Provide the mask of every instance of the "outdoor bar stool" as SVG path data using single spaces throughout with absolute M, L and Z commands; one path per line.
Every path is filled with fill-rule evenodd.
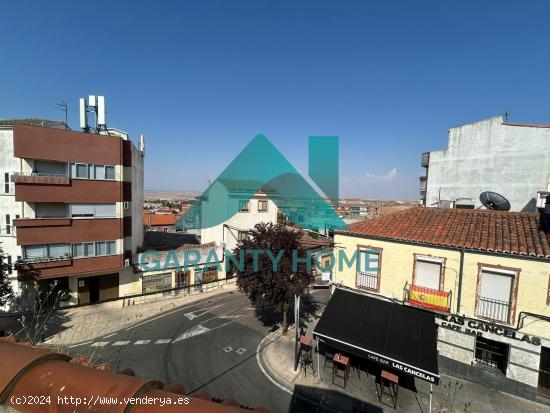
M 300 371 L 303 367 L 304 373 L 304 377 L 308 376 L 307 375 L 307 367 L 310 366 L 312 370 L 313 374 L 315 374 L 315 372 L 312 353 L 310 348 L 309 352 L 308 350 L 302 350 L 300 354 L 300 362 L 299 360 L 300 367 Z
M 328 362 L 329 363 L 331 367 L 333 365 L 333 361 L 334 353 L 330 351 L 325 351 L 324 353 L 325 359 L 324 366 L 324 370 L 326 370 L 326 366 Z
M 344 356 L 339 353 L 336 353 L 333 358 L 332 384 L 333 382 L 334 384 L 336 377 L 343 378 L 344 382 L 344 388 L 346 388 L 347 382 L 349 375 L 350 361 L 349 357 Z M 343 370 L 343 375 L 339 374 L 340 370 Z
M 386 382 L 388 386 L 389 396 L 391 397 L 394 409 L 396 409 L 399 391 L 399 380 L 398 376 L 387 371 L 382 370 L 380 377 L 380 387 L 379 400 L 382 401 L 382 398 L 385 393 L 385 387 Z M 391 393 L 393 389 L 393 394 Z

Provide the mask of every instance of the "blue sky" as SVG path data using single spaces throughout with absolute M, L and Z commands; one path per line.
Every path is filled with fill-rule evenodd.
M 63 118 L 55 103 L 64 99 L 69 105 L 69 124 L 78 129 L 78 97 L 94 94 L 106 95 L 109 126 L 128 131 L 134 139 L 142 132 L 146 137 L 146 190 L 203 190 L 258 132 L 266 135 L 300 171 L 307 172 L 307 137 L 311 135 L 339 135 L 341 194 L 396 199 L 417 199 L 420 152 L 446 148 L 448 127 L 508 112 L 512 122 L 550 123 L 550 3 L 542 1 L 360 1 L 356 2 L 292 1 L 205 1 L 125 2 L 10 2 L 2 7 L 0 74 L 0 118 L 29 117 Z

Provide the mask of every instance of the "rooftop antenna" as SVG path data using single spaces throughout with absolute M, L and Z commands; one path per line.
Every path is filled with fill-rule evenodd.
M 55 104 L 60 107 L 61 110 L 65 112 L 65 124 L 68 125 L 68 106 L 66 102 L 64 101 L 62 101 L 58 103 Z
M 506 123 L 508 122 L 508 118 L 510 114 L 507 110 L 505 110 L 504 115 L 504 122 Z

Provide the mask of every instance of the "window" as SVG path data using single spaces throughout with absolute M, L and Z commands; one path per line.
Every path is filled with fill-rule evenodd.
M 430 257 L 420 257 L 415 255 L 415 267 L 413 285 L 434 290 L 441 290 L 442 280 L 443 263 L 441 259 L 433 259 Z
M 91 257 L 95 255 L 95 251 L 94 244 L 93 242 L 89 243 L 84 243 L 84 256 L 89 257 Z
M 115 170 L 114 166 L 105 166 L 105 179 L 109 179 L 114 180 L 115 178 Z
M 500 370 L 502 373 L 506 374 L 507 364 L 508 361 L 509 345 L 505 343 L 492 340 L 480 336 L 476 336 L 475 349 L 475 358 L 478 363 Z
M 6 234 L 11 234 L 11 219 L 9 214 L 6 214 Z
M 512 290 L 515 273 L 510 271 L 503 271 L 487 268 L 481 268 L 478 278 L 478 293 L 476 305 L 476 315 L 480 317 L 502 322 L 509 323 L 510 321 Z
M 82 243 L 77 243 L 79 244 L 73 244 L 73 257 L 78 258 L 83 257 L 84 255 L 84 247 Z
M 97 179 L 105 179 L 105 166 L 101 165 L 94 165 L 94 178 Z
M 43 258 L 47 257 L 47 249 L 46 245 L 32 245 L 28 246 L 24 246 L 23 249 L 23 255 L 25 259 L 29 259 L 31 260 L 36 259 Z
M 148 293 L 158 291 L 166 290 L 171 288 L 171 273 L 165 273 L 161 274 L 144 275 L 142 281 L 142 289 L 143 293 Z
M 380 271 L 380 254 L 381 250 L 367 249 L 358 249 L 357 260 L 356 287 L 375 291 L 379 291 Z
M 50 244 L 48 245 L 37 245 L 27 246 L 23 247 L 23 255 L 25 259 L 32 260 L 36 260 L 50 258 L 56 259 L 66 257 L 70 255 L 70 244 Z
M 116 204 L 112 203 L 113 204 L 70 204 L 70 213 L 72 218 L 95 217 L 99 218 L 116 217 Z
M 9 181 L 9 173 L 5 173 L 4 177 L 5 179 L 5 193 L 9 193 L 10 192 Z
M 218 270 L 216 266 L 213 266 L 209 267 L 203 268 L 202 279 L 202 283 L 204 284 L 213 282 L 217 280 L 218 276 Z
M 266 200 L 259 200 L 258 203 L 258 212 L 267 212 L 268 210 L 268 201 Z
M 107 255 L 107 249 L 106 242 L 96 242 L 96 255 L 99 256 Z
M 77 243 L 73 245 L 73 257 L 78 258 L 111 255 L 116 255 L 116 241 L 96 241 L 98 242 Z
M 194 286 L 194 291 L 200 291 L 202 288 L 202 280 L 203 274 L 202 269 L 195 269 Z
M 53 258 L 61 258 L 68 257 L 70 254 L 70 245 L 68 244 L 51 244 L 47 246 L 48 248 L 48 257 Z
M 239 208 L 240 212 L 249 212 L 250 210 L 250 202 L 245 200 L 239 200 Z
M 12 263 L 12 257 L 10 254 L 8 257 L 7 255 L 8 274 L 12 274 L 13 270 Z
M 240 242 L 248 238 L 248 233 L 245 231 L 238 231 L 237 238 L 239 242 Z
M 87 179 L 88 177 L 88 165 L 86 164 L 76 164 L 76 172 L 75 177 L 78 178 Z
M 107 253 L 108 255 L 112 255 L 116 254 L 116 241 L 107 241 Z

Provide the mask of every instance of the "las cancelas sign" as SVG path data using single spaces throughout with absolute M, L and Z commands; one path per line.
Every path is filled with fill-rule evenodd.
M 522 333 L 510 328 L 503 326 L 485 322 L 480 320 L 473 319 L 469 319 L 465 317 L 454 315 L 449 316 L 440 314 L 437 314 L 437 318 L 441 319 L 441 327 L 466 334 L 473 335 L 482 336 L 483 332 L 486 332 L 523 342 L 536 346 L 540 346 L 541 342 L 540 338 Z

